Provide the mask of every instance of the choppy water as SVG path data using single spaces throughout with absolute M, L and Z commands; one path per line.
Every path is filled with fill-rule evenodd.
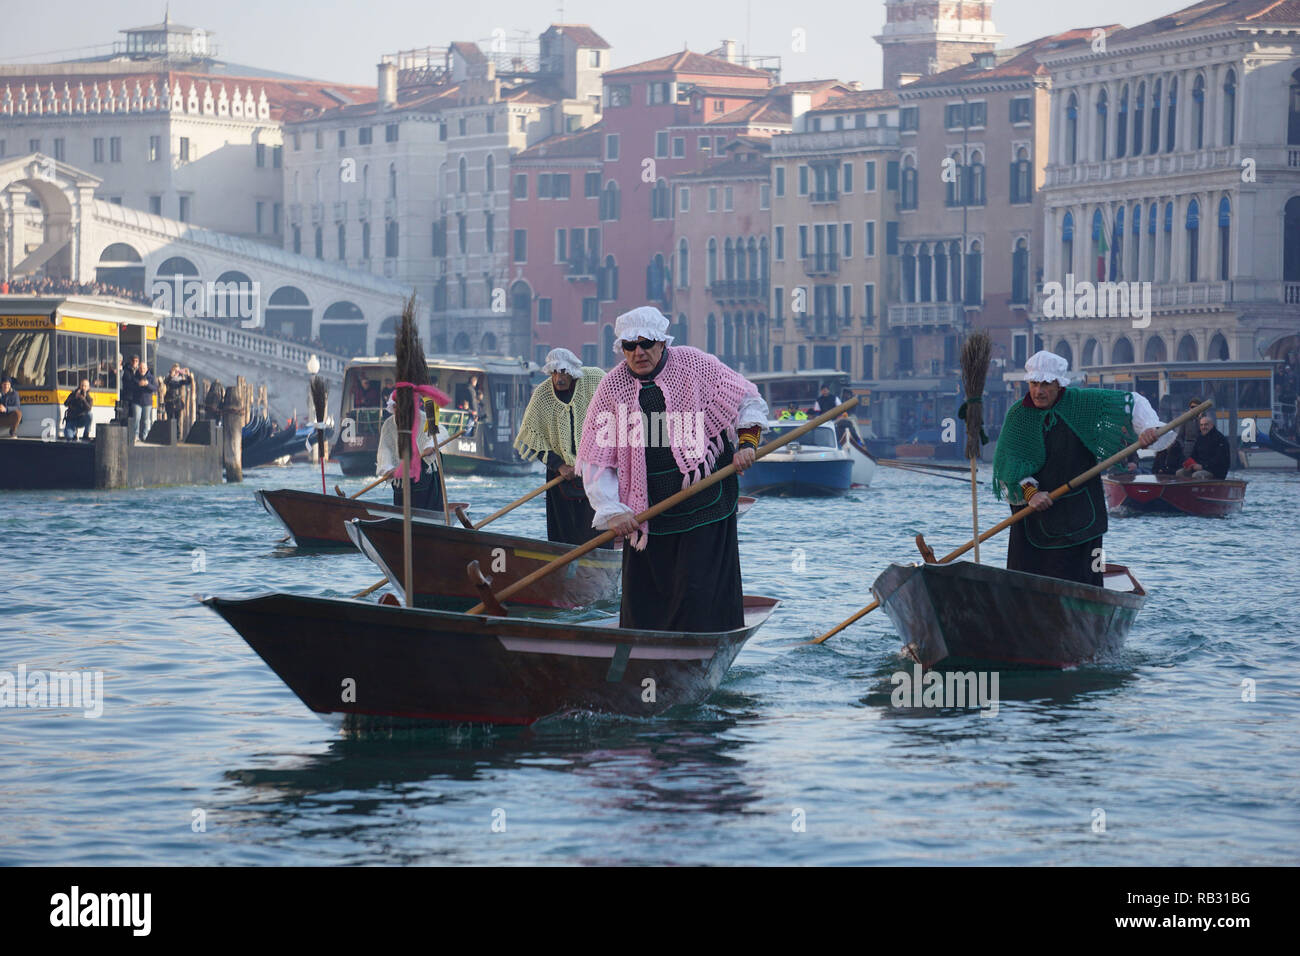
M 1150 518 L 1112 520 L 1107 556 L 1132 566 L 1151 595 L 1118 659 L 1066 673 L 1003 676 L 998 716 L 983 719 L 977 710 L 895 710 L 888 699 L 900 641 L 878 611 L 822 647 L 788 647 L 829 627 L 869 601 L 868 584 L 890 559 L 915 560 L 912 536 L 920 530 L 940 555 L 969 537 L 969 491 L 959 483 L 882 470 L 871 489 L 834 501 L 764 501 L 740 523 L 745 589 L 781 598 L 785 604 L 745 649 L 715 697 L 677 720 L 633 721 L 590 716 L 549 721 L 529 730 L 424 733 L 387 739 L 344 739 L 308 711 L 224 622 L 192 599 L 196 593 L 252 593 L 270 588 L 343 597 L 379 576 L 359 554 L 299 554 L 273 547 L 282 530 L 250 497 L 257 487 L 319 487 L 319 475 L 302 466 L 251 470 L 244 485 L 98 493 L 5 493 L 1 499 L 0 670 L 103 670 L 106 702 L 98 720 L 72 712 L 0 709 L 0 864 L 374 864 L 389 863 L 1222 864 L 1295 863 L 1300 845 L 1298 474 L 1251 473 L 1245 512 L 1230 519 Z M 484 515 L 534 486 L 534 479 L 451 479 L 450 493 Z M 499 521 L 502 530 L 541 535 L 545 521 L 540 499 Z M 1005 542 L 985 544 L 985 560 L 1003 561 Z M 1255 701 L 1242 701 L 1246 678 L 1255 681 Z M 1004 516 L 985 495 L 985 516 Z

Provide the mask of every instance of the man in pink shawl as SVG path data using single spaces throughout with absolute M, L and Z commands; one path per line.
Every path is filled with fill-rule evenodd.
M 619 316 L 615 326 L 616 348 L 625 358 L 603 378 L 589 406 L 576 459 L 594 514 L 593 527 L 611 529 L 628 540 L 623 552 L 621 627 L 686 632 L 720 632 L 744 626 L 737 528 L 738 482 L 733 475 L 639 526 L 633 516 L 732 462 L 739 473 L 751 466 L 768 410 L 754 385 L 713 356 L 688 346 L 673 346 L 668 321 L 659 310 L 645 305 Z

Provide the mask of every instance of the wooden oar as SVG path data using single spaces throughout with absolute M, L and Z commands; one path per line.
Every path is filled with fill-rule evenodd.
M 1143 447 L 1139 440 L 1131 444 L 1119 452 L 1104 460 L 1050 493 L 1053 501 L 1085 483 Z M 983 542 L 1027 517 L 1034 509 L 1028 505 L 979 535 L 978 540 Z M 1213 400 L 1207 400 L 1159 428 L 1155 437 L 1159 437 L 1214 406 Z M 820 644 L 880 606 L 877 599 L 821 636 L 807 643 Z M 930 562 L 927 557 L 927 563 L 949 563 L 974 547 L 977 540 L 973 539 L 936 562 Z M 923 540 L 918 534 L 918 545 L 924 555 L 925 549 Z
M 390 480 L 390 476 L 386 475 L 378 478 L 354 494 L 349 496 L 336 484 L 335 489 L 338 496 L 342 497 L 357 498 L 386 481 Z M 434 454 L 443 447 L 463 435 L 463 429 L 455 434 L 422 453 L 421 457 L 426 458 Z M 439 466 L 442 460 L 439 456 Z M 441 466 L 438 471 L 441 475 Z M 445 499 L 445 487 L 444 489 L 444 501 Z
M 495 595 L 496 602 L 500 602 L 544 577 L 615 538 L 616 532 L 608 530 L 514 583 Z M 713 473 L 635 516 L 638 526 L 686 499 L 730 476 L 736 471 L 734 463 Z M 755 461 L 767 455 L 857 405 L 860 400 L 855 397 L 809 421 L 756 450 Z M 466 614 L 481 614 L 485 609 L 486 601 L 475 605 Z
M 934 477 L 965 482 L 969 482 L 969 476 L 965 474 L 959 475 L 947 474 L 926 470 L 928 466 L 918 465 L 895 464 L 882 460 L 878 463 L 898 469 L 923 474 L 930 477 Z M 961 469 L 964 473 L 966 469 Z
M 559 475 L 541 486 L 495 512 L 471 526 L 473 530 L 477 530 L 530 500 L 556 486 L 565 479 Z

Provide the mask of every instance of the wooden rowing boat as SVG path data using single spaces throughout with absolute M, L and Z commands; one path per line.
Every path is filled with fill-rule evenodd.
M 204 598 L 202 602 L 222 616 L 312 711 L 354 730 L 411 723 L 471 723 L 527 725 L 549 715 L 587 711 L 642 717 L 657 716 L 675 706 L 701 703 L 718 687 L 742 646 L 780 603 L 772 598 L 746 596 L 744 627 L 721 633 L 679 633 L 620 629 L 609 622 L 589 623 L 478 615 L 274 593 L 246 599 Z
M 871 590 L 903 638 L 906 653 L 924 667 L 991 664 L 1016 668 L 1066 668 L 1084 663 L 1119 649 L 1144 600 L 1146 593 L 1127 567 L 1108 563 L 1103 588 L 965 561 L 944 564 L 891 565 L 875 580 Z
M 1108 510 L 1115 514 L 1175 513 L 1212 517 L 1222 517 L 1242 510 L 1247 481 L 1237 479 L 1212 480 L 1184 479 L 1161 475 L 1102 476 Z
M 417 606 L 464 611 L 481 599 L 467 577 L 466 565 L 476 559 L 484 573 L 492 576 L 495 590 L 500 590 L 572 550 L 572 545 L 495 532 L 487 529 L 476 531 L 434 521 L 413 519 L 411 525 L 414 601 Z M 544 577 L 511 598 L 514 603 L 538 607 L 575 608 L 618 599 L 622 565 L 621 549 L 599 548 L 570 564 L 563 572 Z M 379 567 L 398 596 L 405 604 L 402 518 L 386 517 L 375 520 L 350 520 L 346 525 L 347 538 Z
M 279 520 L 299 548 L 334 548 L 351 549 L 352 545 L 346 532 L 346 522 L 355 519 L 367 519 L 402 515 L 402 507 L 357 499 L 288 489 L 259 490 L 253 495 L 267 512 Z M 412 514 L 425 520 L 444 522 L 443 512 L 413 509 Z M 457 506 L 468 507 L 465 503 L 451 503 L 448 510 L 453 512 Z

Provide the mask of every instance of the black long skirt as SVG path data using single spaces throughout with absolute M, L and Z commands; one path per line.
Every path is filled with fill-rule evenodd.
M 1099 557 L 1105 552 L 1099 550 L 1103 547 L 1102 536 L 1069 547 L 1048 549 L 1036 547 L 1027 538 L 1026 519 L 1010 527 L 1006 565 L 1009 570 L 1016 570 L 1100 587 L 1104 586 L 1103 575 L 1092 569 L 1095 563 L 1100 565 Z
M 733 511 L 727 518 L 677 534 L 649 535 L 645 551 L 638 551 L 624 542 L 620 627 L 681 632 L 722 632 L 744 626 L 743 597 L 737 531 L 737 514 Z
M 586 495 L 581 479 L 576 477 L 546 490 L 547 537 L 550 541 L 575 545 L 581 544 L 603 532 L 592 527 L 594 512 Z M 546 476 L 548 481 L 558 477 L 559 473 L 548 469 Z
M 412 491 L 412 507 L 416 509 L 435 510 L 442 510 L 443 504 L 440 484 L 437 473 L 426 460 L 421 460 L 421 475 L 414 485 Z M 403 483 L 396 480 L 393 484 L 393 504 L 399 507 L 403 506 Z

